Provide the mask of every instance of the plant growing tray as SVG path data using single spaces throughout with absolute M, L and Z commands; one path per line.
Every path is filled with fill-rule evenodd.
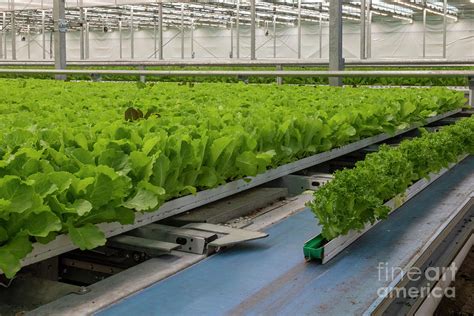
M 304 244 L 303 249 L 304 256 L 306 261 L 319 260 L 324 264 L 333 258 L 356 240 L 366 232 L 376 225 L 379 221 L 372 224 L 368 223 L 361 231 L 351 231 L 346 235 L 340 236 L 329 241 L 325 240 L 321 234 L 318 235 L 309 240 Z M 408 201 L 440 177 L 450 169 L 454 167 L 458 163 L 467 157 L 469 155 L 465 155 L 459 158 L 457 163 L 450 164 L 448 168 L 444 168 L 438 172 L 429 174 L 428 178 L 424 178 L 414 183 L 402 194 L 396 196 L 385 203 L 391 210 L 389 215 Z

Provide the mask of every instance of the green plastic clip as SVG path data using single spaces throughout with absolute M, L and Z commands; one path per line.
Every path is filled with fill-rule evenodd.
M 320 234 L 307 241 L 304 245 L 303 249 L 304 255 L 306 261 L 316 260 L 317 259 L 322 260 L 324 253 L 324 247 L 323 247 L 326 242 L 326 241 L 322 236 L 321 234 Z

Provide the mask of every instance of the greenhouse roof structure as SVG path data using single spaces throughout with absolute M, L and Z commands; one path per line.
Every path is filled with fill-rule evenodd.
M 194 26 L 212 26 L 228 28 L 237 23 L 241 25 L 251 25 L 250 1 L 221 0 L 215 1 L 182 1 L 178 2 L 149 0 L 66 0 L 66 19 L 68 23 L 68 30 L 79 30 L 86 23 L 90 29 L 102 29 L 106 32 L 123 27 L 129 27 L 133 24 L 134 28 L 154 28 L 159 17 L 158 12 L 162 8 L 163 26 L 181 26 L 187 28 Z M 329 0 L 293 0 L 261 1 L 257 0 L 255 4 L 257 26 L 264 26 L 270 23 L 289 25 L 297 25 L 298 21 L 321 23 L 328 20 L 329 12 Z M 0 22 L 4 31 L 10 29 L 11 19 L 11 12 L 15 11 L 16 33 L 40 32 L 44 29 L 49 30 L 53 28 L 52 15 L 53 0 L 0 0 Z M 370 9 L 374 19 L 397 19 L 409 23 L 416 19 L 421 19 L 424 11 L 428 14 L 443 16 L 444 12 L 443 2 L 437 1 L 406 0 L 386 1 L 375 0 L 371 2 Z M 452 0 L 447 3 L 446 12 L 448 19 L 454 21 L 461 19 L 474 17 L 474 2 L 469 0 Z M 343 19 L 350 21 L 360 21 L 361 9 L 361 0 L 345 0 L 343 7 Z

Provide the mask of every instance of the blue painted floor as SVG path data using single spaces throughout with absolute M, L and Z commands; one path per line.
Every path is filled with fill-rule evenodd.
M 450 192 L 457 190 L 461 182 L 465 186 L 474 175 L 474 160 L 471 156 L 464 161 L 391 215 L 389 219 L 377 225 L 329 263 L 324 265 L 304 262 L 302 246 L 305 241 L 319 233 L 313 215 L 308 209 L 271 227 L 268 238 L 240 245 L 211 257 L 100 312 L 99 315 L 221 315 L 225 314 L 244 315 L 349 315 L 363 313 L 377 297 L 377 289 L 387 285 L 393 280 L 380 278 L 377 268 L 379 262 L 387 262 L 389 267 L 403 267 L 426 242 L 431 234 L 449 215 L 435 211 L 441 201 L 445 202 Z

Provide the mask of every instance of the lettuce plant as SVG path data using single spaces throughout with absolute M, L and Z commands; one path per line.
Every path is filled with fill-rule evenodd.
M 441 113 L 462 107 L 465 101 L 462 94 L 445 89 L 372 89 L 229 84 L 204 84 L 186 85 L 170 83 L 151 84 L 64 82 L 37 80 L 0 80 L 0 226 L 0 269 L 10 278 L 20 269 L 20 260 L 30 252 L 34 242 L 48 243 L 59 234 L 67 234 L 80 249 L 91 249 L 105 243 L 104 235 L 95 224 L 112 222 L 133 223 L 135 212 L 154 211 L 167 200 L 217 186 L 232 180 L 254 176 L 269 169 L 370 136 L 385 132 L 391 133 Z
M 309 205 L 317 217 L 322 228 L 322 235 L 327 240 L 331 240 L 352 230 L 362 230 L 367 223 L 373 223 L 378 220 L 386 218 L 390 210 L 384 203 L 399 194 L 403 194 L 410 185 L 433 172 L 437 172 L 451 163 L 455 163 L 462 154 L 474 154 L 474 117 L 459 120 L 455 125 L 444 127 L 441 131 L 434 133 L 423 132 L 423 136 L 415 139 L 402 141 L 399 146 L 393 147 L 382 145 L 379 151 L 368 155 L 365 159 L 356 163 L 355 168 L 336 171 L 333 180 L 314 193 L 314 199 Z

